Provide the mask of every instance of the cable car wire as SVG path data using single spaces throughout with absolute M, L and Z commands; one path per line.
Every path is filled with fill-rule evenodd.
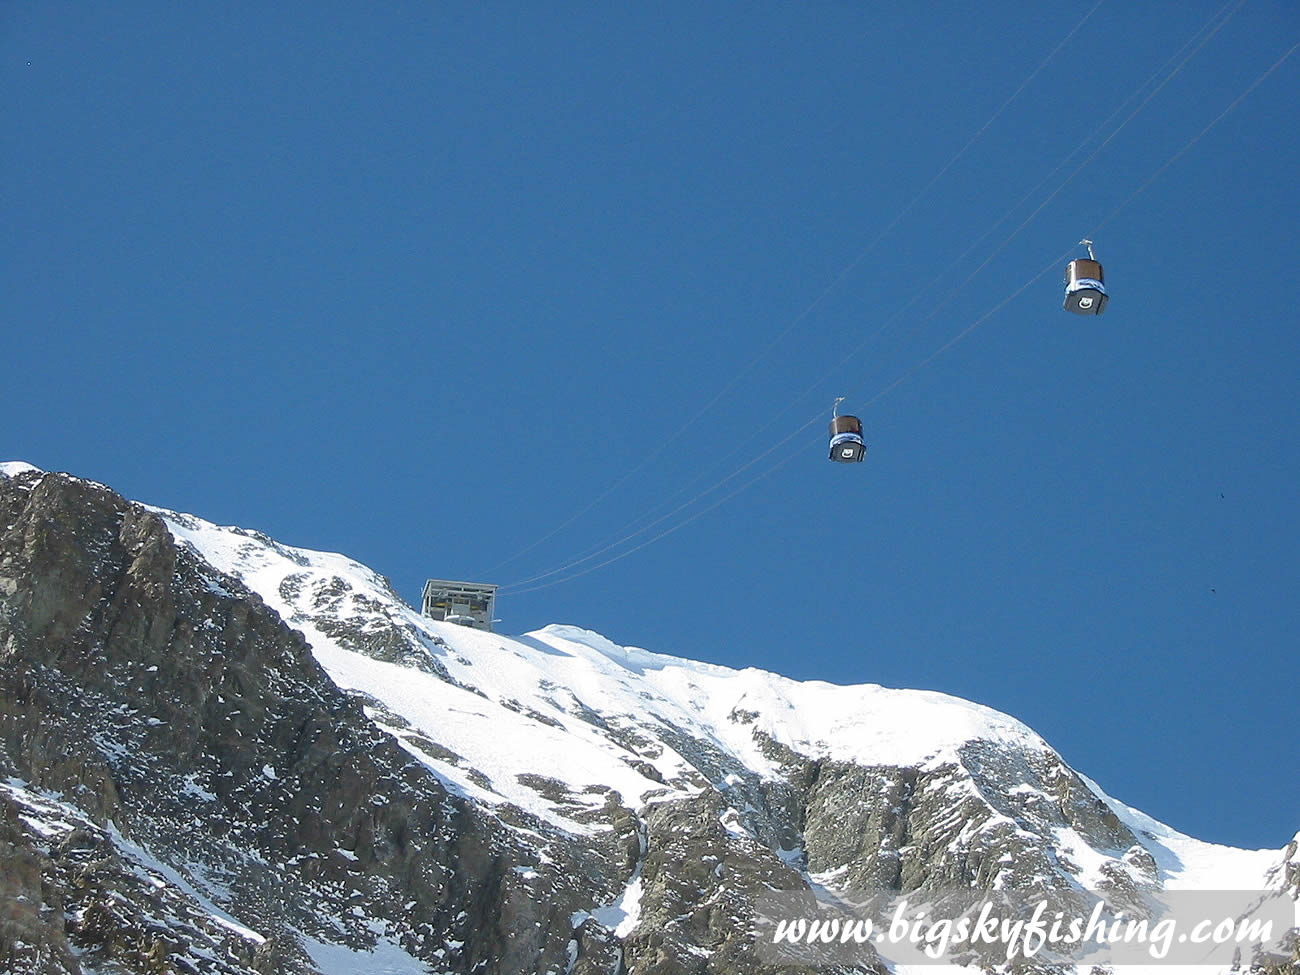
M 1172 155 L 1137 187 L 1127 198 L 1118 205 L 1085 236 L 1092 238 L 1132 202 L 1237 107 L 1262 83 L 1282 65 L 1300 46 L 1300 41 L 1297 41 L 1230 103 L 1224 110 Z M 1052 267 L 1059 266 L 1059 263 L 1070 251 L 1063 255 L 1015 292 L 960 332 L 925 359 L 910 369 L 893 382 L 864 403 L 863 407 L 871 405 L 964 338 L 990 316 L 1041 277 Z M 1227 22 L 1226 20 L 1215 28 L 1215 32 Z M 1131 119 L 1131 114 L 1121 126 Z M 1150 100 L 1150 95 L 1143 103 Z M 1197 49 L 1203 46 L 1204 41 Z
M 1135 98 L 1158 78 L 1181 56 L 1181 60 L 1117 127 L 1094 149 L 1020 225 L 986 256 L 985 260 L 916 324 L 920 325 L 932 320 L 942 307 L 965 290 L 966 286 L 1042 211 L 1159 92 L 1232 18 L 1246 0 L 1229 0 L 1173 55 L 1122 102 L 1097 128 L 1101 132 Z M 953 269 L 963 264 L 980 243 L 1091 142 L 1094 136 L 1090 134 L 1056 166 L 943 271 L 890 316 L 874 331 L 842 358 L 844 362 L 856 357 L 872 342 L 884 334 L 895 321 L 923 295 L 940 282 L 947 279 Z M 826 383 L 828 379 L 820 378 L 802 392 L 780 413 L 756 432 L 761 432 L 798 402 Z M 1229 7 L 1233 7 L 1189 53 L 1183 54 Z M 733 449 L 732 454 L 741 448 L 743 444 Z
M 671 534 L 709 512 L 791 461 L 799 454 L 792 454 L 776 463 L 726 495 L 634 547 L 565 577 L 525 588 L 515 588 L 532 580 L 501 587 L 499 591 L 514 595 L 537 591 L 572 580 L 620 560 Z M 901 384 L 904 380 L 947 350 L 1052 270 L 1069 254 L 1068 250 L 991 308 L 924 360 L 870 399 L 865 405 L 870 405 Z M 621 539 L 611 547 L 633 538 L 696 503 L 788 443 L 814 423 L 824 420 L 824 409 L 774 445 L 712 486 L 644 528 Z M 539 579 L 565 571 L 557 569 L 534 578 Z M 571 568 L 596 556 L 590 556 L 564 568 Z
M 1087 236 L 1092 237 L 1143 192 L 1160 176 L 1197 143 L 1205 135 L 1234 110 L 1262 83 L 1300 48 L 1300 39 L 1290 47 L 1262 74 L 1258 77 L 1212 121 L 1171 157 L 1149 177 L 1090 232 Z
M 1169 58 L 1125 99 L 1097 128 L 1101 131 L 1137 97 L 1163 74 L 1163 80 L 1147 94 L 1133 111 L 1057 187 L 1003 242 L 986 256 L 985 260 L 926 315 L 916 325 L 930 321 L 980 273 L 1096 156 L 1233 17 L 1246 0 L 1230 0 L 1220 8 Z M 1091 133 L 1055 167 L 972 244 L 949 267 L 892 314 L 875 330 L 844 357 L 845 362 L 855 357 L 889 329 L 890 325 L 939 282 L 946 279 L 950 271 L 961 264 L 982 241 L 1094 139 Z M 905 208 L 895 219 L 796 320 L 776 338 L 777 344 L 828 295 L 898 221 L 961 156 L 1055 55 L 1098 7 L 1094 6 L 1091 11 L 1003 104 L 995 114 Z M 721 399 L 750 368 L 772 351 L 775 343 L 753 359 L 699 412 L 652 454 L 616 481 L 612 486 L 547 536 L 551 537 L 595 506 L 635 473 L 640 471 L 656 456 Z M 655 519 L 636 531 L 626 534 L 633 525 L 655 512 L 633 519 L 610 540 L 604 541 L 550 570 L 535 574 L 512 584 L 518 585 L 544 578 L 590 560 L 660 523 L 681 508 L 674 508 L 666 515 Z M 752 435 L 731 450 L 722 460 L 722 464 L 770 426 L 795 405 L 825 383 L 826 379 L 818 379 Z M 658 507 L 663 507 L 687 491 L 705 475 L 698 475 Z M 1176 60 L 1178 65 L 1171 71 L 1167 70 Z
M 1244 0 L 1231 0 L 1213 14 L 1174 55 L 1167 59 L 1163 65 L 1132 92 L 1107 118 L 1099 128 L 1104 131 L 1106 125 L 1119 114 L 1123 111 L 1126 106 L 1144 90 L 1150 86 L 1159 76 L 1165 75 L 1156 86 L 1143 97 L 1141 101 L 1106 137 L 1101 143 L 1097 145 L 1087 157 L 1041 202 L 997 247 L 987 254 L 985 258 L 963 281 L 950 291 L 948 295 L 938 302 L 925 317 L 915 324 L 919 326 L 933 319 L 955 296 L 963 292 L 966 287 L 1005 247 L 1047 207 L 1081 171 L 1089 165 L 1096 157 L 1123 129 L 1138 113 L 1180 72 L 1231 19 L 1244 3 Z M 522 586 L 558 575 L 592 560 L 645 533 L 692 505 L 702 497 L 706 496 L 731 480 L 768 455 L 774 450 L 782 446 L 804 429 L 821 418 L 822 411 L 819 411 L 815 416 L 803 424 L 792 434 L 781 440 L 774 446 L 753 458 L 739 468 L 713 484 L 713 486 L 697 494 L 689 500 L 682 503 L 663 514 L 655 518 L 643 526 L 634 530 L 630 530 L 641 518 L 634 519 L 619 532 L 614 533 L 616 537 L 597 546 L 581 555 L 575 556 L 555 567 L 526 577 L 502 587 L 503 590 L 510 590 L 519 591 L 516 587 Z M 850 352 L 846 359 L 854 357 L 859 353 L 872 341 L 887 330 L 890 324 L 895 320 L 923 294 L 947 276 L 948 270 L 963 262 L 966 257 L 988 234 L 1005 220 L 1010 214 L 1015 212 L 1023 203 L 1068 162 L 1093 140 L 1091 135 L 1073 150 L 1045 177 L 1028 193 L 1023 196 L 1005 215 L 996 222 L 970 247 L 946 270 L 924 288 L 917 292 L 908 302 L 895 312 L 874 332 Z M 1045 273 L 1046 271 L 1041 272 L 1028 282 L 1020 289 L 1014 292 L 982 317 L 978 319 L 955 337 L 912 369 L 905 373 L 870 400 L 864 405 L 869 405 L 879 399 L 882 395 L 900 384 L 913 373 L 920 368 L 932 361 L 971 331 L 1011 300 Z M 768 422 L 762 429 L 765 429 L 791 408 L 793 404 L 804 398 L 822 384 L 826 380 L 820 379 L 807 388 L 795 398 L 795 400 L 773 419 Z M 612 487 L 582 510 L 587 511 L 614 489 Z M 797 320 L 778 337 L 783 338 L 799 320 Z M 826 290 L 816 301 L 820 302 L 828 294 L 830 289 Z M 629 472 L 615 484 L 620 484 L 630 476 L 632 472 Z M 858 263 L 865 252 L 849 266 L 849 270 Z M 739 376 L 726 386 L 723 392 L 732 387 Z M 717 402 L 721 394 L 709 402 L 709 408 Z M 678 492 L 673 497 L 679 496 L 691 487 L 689 483 L 684 490 Z M 1169 72 L 1168 68 L 1177 60 L 1178 64 Z M 963 152 L 974 142 L 973 138 L 962 151 Z M 684 431 L 684 426 L 669 442 Z M 737 452 L 738 447 L 733 449 L 729 456 Z M 1024 84 L 1017 90 L 1016 94 L 1023 90 Z M 874 246 L 880 238 L 879 236 L 870 246 Z M 913 200 L 914 204 L 920 198 L 920 194 Z M 1003 108 L 1010 103 L 1012 99 L 1008 99 Z M 643 468 L 646 462 L 643 462 L 637 469 Z M 671 497 L 666 503 L 670 505 L 673 499 Z M 1226 17 L 1222 14 L 1231 8 Z M 699 414 L 689 422 L 694 422 L 700 414 Z M 633 551 L 637 550 L 643 546 L 638 545 Z M 936 181 L 932 180 L 926 189 Z M 1192 50 L 1188 51 L 1189 46 L 1193 45 Z M 745 443 L 753 439 L 752 435 Z M 698 476 L 693 482 L 698 482 Z M 809 308 L 815 307 L 817 302 Z M 837 284 L 840 279 L 831 285 Z M 661 448 L 667 446 L 666 442 Z M 1209 28 L 1209 34 L 1205 33 Z M 604 561 L 602 565 L 609 563 Z M 1215 25 L 1210 29 L 1211 24 Z M 1196 42 L 1199 37 L 1199 43 Z M 1217 24 L 1213 23 L 1218 20 Z
M 1095 132 L 1102 131 L 1137 97 L 1168 70 L 1218 18 L 1231 8 L 1235 8 L 1181 61 L 1174 74 L 1203 47 L 1206 42 L 1232 18 L 1246 0 L 1228 0 L 1172 55 L 1150 76 L 1121 102 L 1090 134 L 971 244 L 952 262 L 924 287 L 915 292 L 907 302 L 888 316 L 881 325 L 841 358 L 844 363 L 854 358 L 889 330 L 890 326 L 922 297 L 940 283 L 948 279 L 953 270 L 964 265 L 971 254 L 1004 222 L 1094 140 Z M 730 452 L 727 457 L 743 449 L 746 444 L 764 431 L 796 404 L 830 380 L 824 377 L 817 380 L 798 395 L 781 411 Z M 940 306 L 961 292 L 974 276 L 973 273 L 952 291 Z M 1023 223 L 993 253 L 1000 251 L 1024 227 Z M 1138 111 L 1156 93 L 1152 92 L 1139 106 Z M 1078 173 L 1077 169 L 1058 189 L 1062 188 Z M 923 324 L 934 316 L 933 312 L 916 324 Z M 1173 77 L 1171 72 L 1160 87 Z M 1092 157 L 1078 168 L 1083 168 Z
M 713 408 L 759 362 L 765 359 L 786 337 L 818 308 L 938 182 L 966 153 L 1086 24 L 1106 0 L 1098 0 L 1057 45 L 1030 73 L 1012 93 L 949 160 L 867 245 L 782 332 L 755 356 L 718 392 L 674 433 L 579 510 L 533 542 L 478 575 L 485 576 L 514 561 L 548 541 L 598 505 L 657 457 Z
M 625 551 L 570 575 L 534 586 L 528 584 L 559 574 L 584 563 L 646 532 L 708 496 L 788 443 L 812 425 L 824 419 L 824 408 L 780 440 L 711 486 L 641 529 L 626 535 L 597 552 L 552 570 L 499 588 L 499 592 L 515 595 L 539 590 L 571 580 L 617 561 L 678 530 L 793 459 L 788 457 L 725 496 L 678 523 Z M 954 338 L 872 398 L 867 405 L 877 400 L 897 386 L 913 372 L 918 370 L 955 344 L 1052 270 L 1068 255 L 1067 251 L 989 309 Z
M 522 582 L 504 588 L 516 595 L 537 591 L 567 582 L 614 563 L 681 529 L 786 465 L 796 457 L 797 453 L 782 459 L 723 496 L 633 547 L 571 574 L 532 586 L 527 586 Z M 1209 123 L 1175 152 L 1089 233 L 1089 238 L 1112 220 L 1166 171 L 1241 104 L 1248 96 L 1300 48 L 1299 39 Z M 987 320 L 1059 265 L 1070 252 L 1068 250 L 956 334 L 928 356 L 871 397 L 864 405 L 875 403 L 968 336 Z M 659 523 L 694 504 L 787 443 L 822 416 L 822 411 L 786 437 L 716 484 L 660 519 Z M 619 544 L 649 529 L 652 525 L 620 540 Z M 560 569 L 536 578 L 542 578 L 565 571 Z

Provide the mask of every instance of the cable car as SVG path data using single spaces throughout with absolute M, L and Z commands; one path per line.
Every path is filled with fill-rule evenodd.
M 858 417 L 849 415 L 841 416 L 837 413 L 838 405 L 844 398 L 840 397 L 836 401 L 830 428 L 830 447 L 829 460 L 842 463 L 861 462 L 865 459 L 866 447 L 862 434 L 862 423 Z
M 1092 241 L 1085 239 L 1079 243 L 1087 247 L 1089 258 L 1072 260 L 1068 265 L 1065 274 L 1065 290 L 1064 309 L 1080 315 L 1096 315 L 1102 313 L 1108 300 L 1108 294 L 1104 285 L 1104 278 L 1102 266 L 1095 258 L 1092 247 Z

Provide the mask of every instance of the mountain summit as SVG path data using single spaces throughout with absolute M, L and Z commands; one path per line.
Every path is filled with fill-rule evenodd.
M 343 556 L 291 548 L 261 534 L 126 501 L 104 486 L 20 464 L 0 464 L 0 967 L 11 972 L 463 972 L 567 975 L 792 971 L 755 955 L 755 913 L 776 892 L 813 904 L 879 891 L 1106 891 L 1119 902 L 1153 892 L 1288 889 L 1293 899 L 1300 880 L 1298 847 L 1248 852 L 1196 841 L 1109 797 L 1017 719 L 941 693 L 799 681 L 620 646 L 582 627 L 554 625 L 516 637 L 427 620 L 400 599 L 381 575 Z M 859 962 L 836 971 L 886 971 L 891 963 L 868 947 Z

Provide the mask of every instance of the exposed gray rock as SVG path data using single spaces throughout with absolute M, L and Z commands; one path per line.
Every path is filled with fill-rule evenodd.
M 592 853 L 522 813 L 529 840 L 458 797 L 367 718 L 360 704 L 338 690 L 322 672 L 303 639 L 239 581 L 219 574 L 175 543 L 160 517 L 93 484 L 60 475 L 28 475 L 0 482 L 0 577 L 18 581 L 0 595 L 0 762 L 34 794 L 58 795 L 99 829 L 100 860 L 112 864 L 106 826 L 176 871 L 274 944 L 237 970 L 306 964 L 297 933 L 366 951 L 382 937 L 451 971 L 564 971 L 573 913 L 621 886 L 624 855 L 597 847 Z M 107 938 L 108 923 L 67 925 L 65 912 L 49 911 L 45 932 L 29 932 L 36 880 L 68 893 L 61 859 L 10 834 L 7 861 L 22 865 L 5 896 L 23 936 L 6 942 L 49 946 L 41 971 L 75 971 L 85 952 L 109 952 L 123 970 L 150 971 L 157 954 Z M 512 867 L 533 862 L 538 838 L 549 851 L 543 877 L 529 889 Z M 172 926 L 167 934 L 170 953 L 197 944 L 190 928 Z

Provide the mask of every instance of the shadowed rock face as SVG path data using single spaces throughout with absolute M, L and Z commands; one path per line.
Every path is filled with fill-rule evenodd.
M 526 821 L 533 845 L 456 796 L 366 718 L 361 708 L 328 680 L 303 641 L 252 593 L 175 546 L 161 518 L 101 487 L 65 476 L 30 474 L 0 481 L 0 772 L 11 779 L 1 818 L 0 969 L 55 972 L 110 959 L 127 971 L 153 971 L 169 955 L 205 971 L 311 971 L 294 932 L 364 950 L 382 936 L 452 971 L 563 971 L 571 933 L 570 914 L 620 885 L 609 850 L 566 845 L 544 824 Z M 187 883 L 269 940 L 265 943 L 233 933 L 155 868 L 162 863 L 183 871 Z M 158 919 L 121 879 L 143 873 L 161 880 L 172 896 Z M 538 839 L 552 858 L 545 898 L 523 888 L 512 866 L 535 862 Z M 58 796 L 68 810 L 54 820 L 23 811 L 38 797 Z M 224 946 L 213 961 L 196 932 L 214 930 Z M 208 919 L 195 929 L 188 913 Z
M 330 951 L 353 951 L 343 970 L 370 971 L 398 956 L 397 970 L 457 973 L 587 975 L 794 975 L 807 969 L 760 965 L 752 931 L 756 906 L 773 891 L 797 891 L 813 903 L 808 876 L 831 877 L 840 893 L 925 888 L 1077 888 L 1074 847 L 1093 863 L 1093 882 L 1122 896 L 1159 883 L 1157 865 L 1143 841 L 1053 751 L 973 739 L 949 760 L 913 768 L 855 764 L 799 753 L 758 731 L 755 711 L 732 713 L 769 764 L 765 775 L 750 769 L 719 738 L 667 721 L 651 706 L 629 715 L 545 679 L 531 705 L 472 686 L 455 648 L 415 626 L 389 587 L 315 575 L 302 555 L 254 532 L 237 532 L 236 542 L 297 562 L 265 598 L 290 604 L 285 621 L 238 578 L 218 571 L 191 546 L 177 544 L 162 517 L 98 484 L 33 470 L 0 482 L 0 972 L 312 973 Z M 485 798 L 499 769 L 468 768 L 436 726 L 414 727 L 387 702 L 335 686 L 295 624 L 348 651 L 401 667 L 441 688 L 448 684 L 559 733 L 572 716 L 653 787 L 638 804 L 608 785 L 576 786 L 525 767 L 509 773 L 571 825 Z M 457 766 L 482 794 L 438 776 L 437 763 Z M 667 779 L 652 762 L 670 750 L 685 763 Z M 821 972 L 883 972 L 869 947 L 857 966 Z M 1279 867 L 1294 889 L 1299 858 Z

